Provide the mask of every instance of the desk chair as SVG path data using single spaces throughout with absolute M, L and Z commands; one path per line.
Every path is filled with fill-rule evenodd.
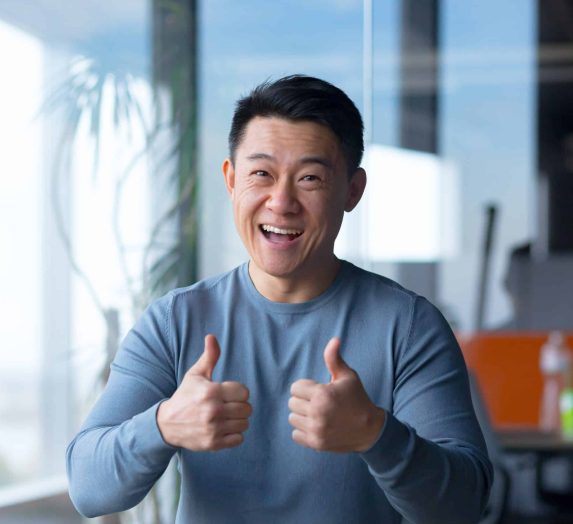
M 540 500 L 554 509 L 556 516 L 551 522 L 573 522 L 573 452 L 565 454 L 556 452 L 547 452 L 538 454 L 536 465 L 536 488 L 537 494 Z

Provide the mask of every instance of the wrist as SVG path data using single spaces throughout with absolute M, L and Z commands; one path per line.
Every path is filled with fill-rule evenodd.
M 364 445 L 360 446 L 359 452 L 364 452 L 372 448 L 377 441 L 383 429 L 386 417 L 385 410 L 374 405 L 374 408 L 367 418 L 366 424 L 365 439 Z
M 156 412 L 156 423 L 163 441 L 167 444 L 173 446 L 177 446 L 171 439 L 169 435 L 168 428 L 168 419 L 167 415 L 169 398 L 160 403 Z

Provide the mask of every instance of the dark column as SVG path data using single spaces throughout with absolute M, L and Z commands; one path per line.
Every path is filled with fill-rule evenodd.
M 400 87 L 400 147 L 432 153 L 436 153 L 438 148 L 437 127 L 438 94 L 437 90 L 438 78 L 438 24 L 439 0 L 402 0 L 401 22 Z M 398 270 L 398 279 L 403 285 L 436 302 L 436 262 L 424 262 L 422 263 L 400 263 Z
M 437 91 L 438 75 L 438 0 L 402 0 L 401 25 L 400 87 L 400 143 L 402 147 L 436 154 L 438 145 L 437 134 L 437 125 L 438 95 Z
M 187 285 L 195 281 L 198 275 L 197 236 L 198 226 L 197 165 L 197 59 L 198 45 L 197 4 L 196 0 L 175 0 L 168 2 L 153 0 L 153 78 L 154 86 L 168 92 L 170 96 L 169 120 L 171 129 L 177 134 L 169 162 L 175 161 L 175 171 L 173 175 L 178 195 L 177 217 L 179 228 L 179 239 L 177 245 L 178 253 L 168 253 L 162 260 L 162 270 L 158 272 L 159 281 L 155 286 L 158 290 L 175 285 Z
M 549 253 L 573 252 L 573 54 L 570 50 L 573 45 L 573 3 L 568 0 L 538 0 L 538 66 L 539 86 L 537 99 L 538 103 L 538 166 L 539 176 L 546 179 L 541 181 L 547 188 L 546 217 L 541 223 L 549 230 L 541 233 L 547 240 Z

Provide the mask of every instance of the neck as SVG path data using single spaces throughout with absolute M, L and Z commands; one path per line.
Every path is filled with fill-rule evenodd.
M 274 276 L 261 271 L 251 260 L 249 264 L 249 275 L 258 292 L 266 298 L 274 302 L 287 303 L 299 303 L 306 302 L 315 298 L 328 289 L 334 281 L 337 275 L 341 265 L 340 261 L 333 255 L 332 260 L 327 264 L 323 265 L 317 270 L 312 271 L 307 275 L 285 276 L 287 277 Z

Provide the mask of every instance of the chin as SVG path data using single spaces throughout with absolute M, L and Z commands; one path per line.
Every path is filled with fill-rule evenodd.
M 300 272 L 300 265 L 289 263 L 285 261 L 270 261 L 262 262 L 253 258 L 253 263 L 259 271 L 275 278 L 286 278 L 291 277 Z
M 259 269 L 266 274 L 273 277 L 278 278 L 287 278 L 295 276 L 298 270 L 289 268 L 273 266 L 269 267 L 264 265 L 263 267 L 259 266 Z

